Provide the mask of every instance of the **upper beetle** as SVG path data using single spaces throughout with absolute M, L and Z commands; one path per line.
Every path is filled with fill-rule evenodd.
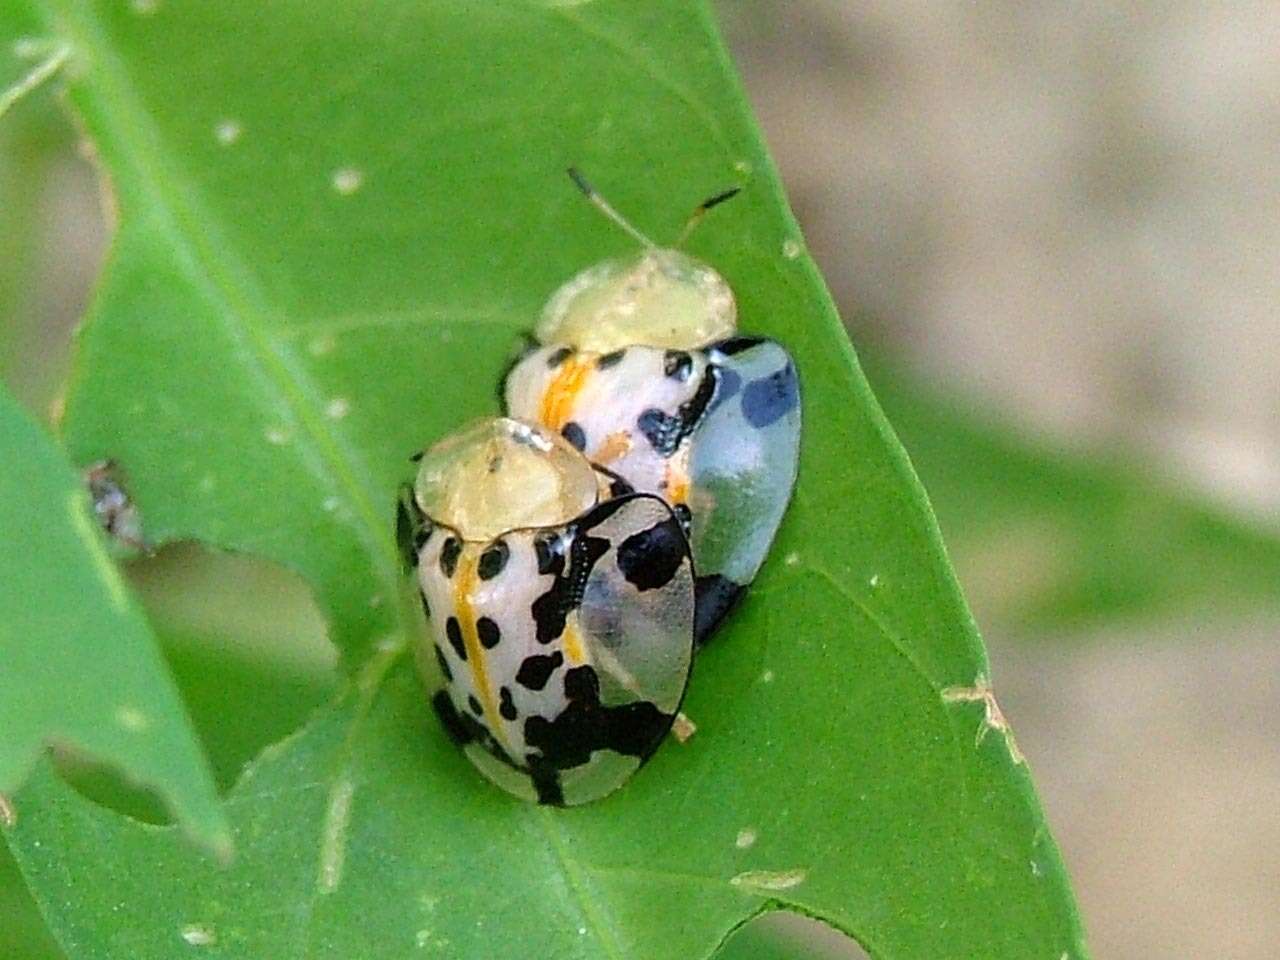
M 788 352 L 774 340 L 737 334 L 737 303 L 728 282 L 714 268 L 677 249 L 706 211 L 738 192 L 729 190 L 699 204 L 674 247 L 659 247 L 624 219 L 575 169 L 568 172 L 592 203 L 639 242 L 640 251 L 588 267 L 563 284 L 549 299 L 534 333 L 537 343 L 509 371 L 502 391 L 508 413 L 556 432 L 593 462 L 617 474 L 638 491 L 659 495 L 675 510 L 689 532 L 697 578 L 696 637 L 705 640 L 741 596 L 763 562 L 790 499 L 796 476 L 801 422 L 798 376 Z

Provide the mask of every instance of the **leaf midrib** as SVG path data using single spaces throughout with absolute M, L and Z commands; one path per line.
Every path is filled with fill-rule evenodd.
M 91 77 L 96 69 L 100 94 L 125 120 L 115 124 L 115 135 L 126 148 L 146 187 L 135 199 L 146 202 L 149 211 L 177 253 L 187 276 L 224 309 L 217 314 L 229 332 L 251 349 L 256 364 L 278 390 L 346 492 L 366 528 L 367 539 L 377 545 L 375 559 L 390 588 L 398 587 L 395 547 L 354 474 L 363 466 L 357 457 L 343 451 L 322 427 L 319 409 L 303 379 L 290 369 L 277 351 L 287 351 L 288 332 L 274 344 L 261 328 L 263 318 L 273 312 L 260 306 L 265 298 L 248 277 L 247 272 L 204 236 L 220 235 L 216 222 L 199 201 L 195 186 L 160 149 L 147 150 L 148 141 L 158 147 L 164 143 L 147 113 L 128 92 L 127 72 L 115 61 L 95 22 L 75 17 L 65 4 L 60 4 L 60 23 L 75 50 L 91 54 Z M 626 960 L 603 914 L 607 909 L 587 890 L 587 881 L 569 854 L 563 831 L 546 810 L 532 810 L 532 818 L 553 854 L 584 919 L 611 960 Z M 198 221 L 204 232 L 181 228 Z M 348 737 L 358 734 L 354 726 Z
M 299 362 L 287 340 L 270 336 L 265 318 L 274 314 L 251 274 L 215 239 L 226 234 L 201 200 L 197 187 L 163 148 L 167 146 L 148 113 L 131 93 L 127 71 L 117 60 L 93 15 L 81 15 L 64 0 L 49 0 L 57 9 L 55 27 L 81 59 L 75 80 L 93 87 L 108 109 L 112 134 L 135 171 L 138 186 L 127 197 L 144 208 L 150 219 L 169 242 L 179 268 L 208 299 L 218 320 L 233 341 L 243 345 L 257 371 L 272 387 L 290 416 L 300 425 L 316 456 L 301 459 L 321 483 L 334 483 L 347 498 L 362 526 L 361 537 L 384 587 L 394 596 L 398 583 L 396 549 L 388 527 L 367 492 L 373 485 L 368 464 L 326 426 L 317 390 L 299 368 Z

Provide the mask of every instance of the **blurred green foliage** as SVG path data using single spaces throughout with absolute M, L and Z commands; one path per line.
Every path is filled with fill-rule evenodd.
M 983 626 L 1004 636 L 1028 640 L 1082 636 L 1102 625 L 1177 617 L 1210 620 L 1276 610 L 1280 603 L 1280 531 L 1236 515 L 1177 484 L 1158 467 L 1118 455 L 1068 453 L 1012 427 L 973 398 L 945 390 L 910 375 L 901 365 L 882 360 L 867 365 L 877 396 L 904 443 L 930 496 L 951 554 Z

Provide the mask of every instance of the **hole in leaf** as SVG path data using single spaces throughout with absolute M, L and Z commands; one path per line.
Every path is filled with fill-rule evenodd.
M 236 779 L 244 765 L 267 746 L 294 731 L 337 690 L 337 651 L 328 640 L 324 620 L 305 582 L 296 573 L 260 559 L 217 552 L 190 542 L 166 547 L 153 556 L 129 563 L 130 581 L 144 604 L 202 741 L 209 754 L 219 786 L 225 791 Z
M 764 914 L 752 920 L 733 933 L 715 955 L 715 960 L 869 960 L 870 956 L 856 941 L 825 923 L 790 911 L 779 910 Z
M 5 215 L 0 251 L 5 267 L 0 272 L 0 315 L 4 315 L 4 329 L 0 329 L 0 378 L 26 407 L 56 419 L 55 406 L 70 364 L 72 329 L 83 315 L 105 253 L 109 231 L 101 185 L 93 165 L 76 150 L 77 132 L 64 111 L 25 103 L 24 108 L 6 115 L 0 134 L 0 208 Z
M 267 746 L 289 735 L 334 694 L 338 686 L 337 651 L 327 639 L 324 621 L 302 578 L 266 560 L 217 552 L 191 542 L 164 547 L 154 555 L 130 562 L 125 568 L 134 589 L 143 603 L 201 741 L 209 757 L 219 789 L 224 792 L 234 784 L 244 766 Z M 149 823 L 170 823 L 169 815 L 154 794 L 129 783 L 113 768 L 87 759 L 69 750 L 58 750 L 55 757 L 60 773 L 73 787 L 95 802 Z
M 164 826 L 173 822 L 167 809 L 156 793 L 129 780 L 116 767 L 101 762 L 72 748 L 54 746 L 52 757 L 56 771 L 67 783 L 83 796 L 103 806 L 145 823 Z

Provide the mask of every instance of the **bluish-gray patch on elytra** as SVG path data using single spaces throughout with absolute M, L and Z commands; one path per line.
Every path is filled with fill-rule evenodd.
M 789 364 L 770 376 L 752 381 L 743 389 L 742 408 L 744 417 L 751 426 L 758 428 L 766 427 L 776 422 L 793 409 L 798 402 L 798 386 L 793 367 Z

